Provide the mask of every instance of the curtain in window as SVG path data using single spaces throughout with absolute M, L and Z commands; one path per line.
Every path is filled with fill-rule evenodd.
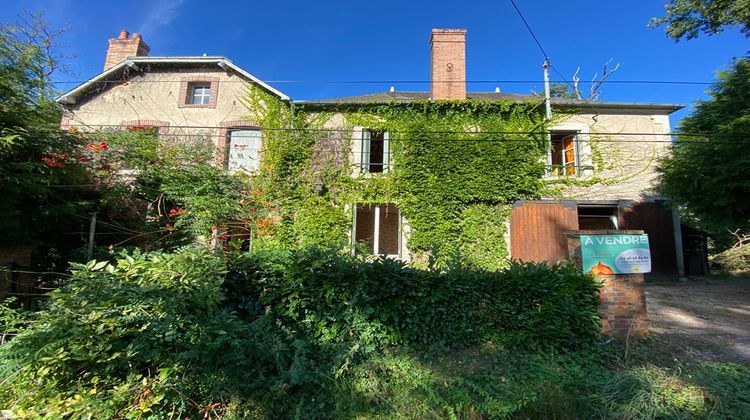
M 228 156 L 228 171 L 233 172 L 242 170 L 249 171 L 255 171 L 259 169 L 260 154 L 261 146 L 261 132 L 258 130 L 235 130 L 230 132 Z

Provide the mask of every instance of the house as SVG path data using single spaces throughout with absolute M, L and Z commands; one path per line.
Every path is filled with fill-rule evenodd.
M 179 141 L 187 136 L 204 138 L 216 145 L 217 161 L 234 170 L 243 169 L 254 170 L 258 168 L 261 142 L 259 129 L 246 119 L 247 109 L 241 102 L 249 86 L 257 86 L 283 101 L 290 101 L 289 97 L 250 74 L 225 57 L 215 56 L 148 56 L 150 49 L 139 34 L 130 34 L 123 30 L 117 38 L 110 39 L 103 72 L 57 98 L 65 108 L 60 127 L 65 130 L 75 127 L 82 131 L 117 130 L 132 127 L 153 127 L 163 141 Z M 243 145 L 243 154 L 229 155 L 227 150 L 238 150 L 235 145 Z
M 344 134 L 346 141 L 335 143 L 347 157 L 352 177 L 365 183 L 399 173 L 396 142 L 406 140 L 390 127 L 387 119 L 371 113 L 376 109 L 399 109 L 430 104 L 495 104 L 504 109 L 534 109 L 544 104 L 542 97 L 497 92 L 467 92 L 466 30 L 434 29 L 430 36 L 431 92 L 385 92 L 349 97 L 308 101 L 291 101 L 288 97 L 222 57 L 147 57 L 148 48 L 139 35 L 124 32 L 110 42 L 104 72 L 57 99 L 67 108 L 61 127 L 120 128 L 136 125 L 157 127 L 161 138 L 200 134 L 212 139 L 217 148 L 217 161 L 231 170 L 257 171 L 264 135 L 243 102 L 248 87 L 255 87 L 303 113 L 327 115 L 323 129 Z M 505 232 L 508 255 L 515 259 L 552 262 L 568 258 L 564 231 L 583 229 L 642 229 L 650 235 L 654 276 L 675 277 L 684 275 L 679 217 L 652 191 L 658 176 L 654 168 L 659 158 L 670 153 L 670 114 L 683 106 L 666 104 L 600 102 L 553 98 L 552 105 L 556 117 L 544 133 L 519 132 L 500 133 L 486 141 L 517 141 L 525 147 L 541 135 L 546 142 L 546 155 L 538 162 L 547 168 L 539 177 L 547 187 L 542 195 L 514 202 Z M 351 243 L 363 243 L 370 253 L 408 259 L 413 256 L 409 245 L 416 219 L 402 213 L 399 202 L 383 196 L 382 201 L 351 202 L 340 205 L 351 220 Z M 250 155 L 233 156 L 234 145 L 250 145 Z M 470 137 L 475 127 L 464 127 L 455 141 Z M 478 197 L 465 207 L 482 205 L 493 198 Z M 357 121 L 356 115 L 369 115 L 372 124 Z M 496 182 L 506 182 L 500 174 Z

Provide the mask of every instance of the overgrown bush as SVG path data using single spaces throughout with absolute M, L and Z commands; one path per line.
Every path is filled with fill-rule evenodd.
M 52 294 L 49 306 L 38 313 L 27 330 L 0 348 L 0 401 L 4 402 L 2 409 L 13 409 L 17 415 L 63 417 L 138 417 L 150 413 L 179 413 L 192 416 L 225 414 L 239 403 L 259 416 L 270 415 L 273 397 L 284 395 L 293 402 L 294 393 L 317 389 L 322 380 L 311 367 L 324 365 L 315 358 L 322 354 L 278 328 L 271 318 L 263 317 L 241 320 L 224 302 L 223 261 L 202 251 L 184 250 L 177 253 L 124 256 L 116 265 L 93 261 L 84 266 L 77 266 L 72 278 L 64 287 Z
M 233 415 L 239 417 L 322 416 L 337 408 L 338 379 L 346 378 L 352 367 L 395 346 L 416 351 L 464 346 L 486 340 L 540 347 L 563 348 L 592 342 L 598 335 L 595 282 L 570 267 L 514 264 L 505 272 L 473 271 L 457 267 L 445 272 L 412 270 L 393 260 L 366 261 L 313 248 L 294 252 L 264 252 L 227 258 L 194 247 L 173 253 L 124 254 L 114 263 L 92 261 L 84 265 L 75 265 L 71 279 L 52 295 L 47 307 L 33 316 L 24 331 L 0 349 L 0 409 L 12 409 L 17 415 L 64 417 L 138 417 L 143 415 L 170 416 Z M 3 315 L 16 322 L 12 314 Z
M 360 339 L 373 346 L 383 343 L 412 345 L 440 348 L 460 347 L 486 340 L 498 341 L 529 347 L 575 347 L 593 342 L 599 337 L 598 288 L 594 280 L 566 264 L 554 265 L 512 263 L 508 269 L 494 272 L 467 269 L 457 265 L 446 271 L 418 270 L 406 267 L 402 262 L 385 259 L 364 263 L 359 258 L 315 249 L 299 251 L 271 251 L 249 255 L 236 261 L 230 278 L 234 286 L 242 288 L 231 292 L 232 296 L 257 296 L 266 313 L 281 320 L 289 328 L 303 331 L 323 341 L 340 342 Z

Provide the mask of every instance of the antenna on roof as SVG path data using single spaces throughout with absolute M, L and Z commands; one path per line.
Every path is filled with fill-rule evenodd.
M 389 92 L 395 92 L 395 88 L 394 86 L 390 86 Z
M 494 92 L 496 93 L 500 93 L 500 89 L 499 87 L 495 87 L 495 88 Z

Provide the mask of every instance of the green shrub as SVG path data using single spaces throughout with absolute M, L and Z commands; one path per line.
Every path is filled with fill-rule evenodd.
M 0 349 L 0 401 L 4 401 L 2 409 L 14 408 L 17 415 L 63 417 L 91 416 L 95 418 L 136 417 L 152 412 L 168 413 L 174 412 L 196 417 L 206 414 L 221 414 L 240 401 L 260 414 L 274 409 L 271 396 L 285 394 L 292 402 L 296 391 L 321 379 L 308 368 L 320 364 L 313 356 L 320 353 L 280 330 L 271 319 L 262 316 L 242 321 L 224 302 L 223 279 L 225 270 L 223 260 L 199 250 L 183 250 L 174 254 L 153 253 L 146 255 L 125 256 L 114 265 L 96 261 L 77 266 L 72 279 L 60 290 L 52 293 L 49 307 L 37 313 L 29 328 Z
M 245 255 L 215 256 L 199 248 L 185 248 L 174 253 L 122 254 L 116 263 L 96 262 L 76 265 L 68 284 L 51 294 L 48 304 L 28 321 L 7 310 L 0 313 L 11 324 L 28 323 L 28 327 L 0 351 L 0 407 L 21 416 L 92 417 L 188 416 L 323 417 L 340 408 L 339 392 L 354 368 L 396 345 L 421 351 L 463 347 L 489 339 L 530 347 L 569 348 L 597 339 L 596 284 L 570 267 L 514 263 L 504 272 L 474 271 L 458 267 L 446 272 L 413 270 L 394 260 L 367 261 L 321 249 L 263 252 Z M 502 403 L 489 399 L 488 408 Z M 463 382 L 455 382 L 457 393 Z
M 455 267 L 448 271 L 430 271 L 407 268 L 402 262 L 385 259 L 364 262 L 356 257 L 307 248 L 300 251 L 274 251 L 252 254 L 235 262 L 231 284 L 238 289 L 231 292 L 231 296 L 246 296 L 246 302 L 257 296 L 267 315 L 280 319 L 286 327 L 327 342 L 359 341 L 361 345 L 376 348 L 383 344 L 401 344 L 440 348 L 462 347 L 485 340 L 492 340 L 530 347 L 574 347 L 591 343 L 599 337 L 598 286 L 594 280 L 568 265 L 523 264 L 515 262 L 506 270 L 494 272 Z

